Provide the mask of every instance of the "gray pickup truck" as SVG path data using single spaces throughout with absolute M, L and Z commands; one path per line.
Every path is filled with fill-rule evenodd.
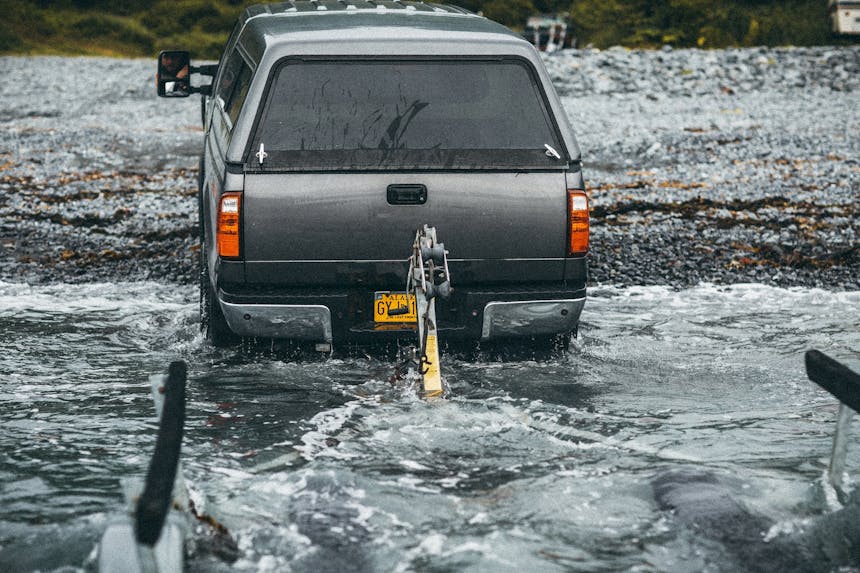
M 202 325 L 214 345 L 226 345 L 241 337 L 285 338 L 327 345 L 414 336 L 413 318 L 387 313 L 390 308 L 404 309 L 407 261 L 417 228 L 434 225 L 448 252 L 452 292 L 435 310 L 441 339 L 487 340 L 563 336 L 575 332 L 585 299 L 588 241 L 588 208 L 577 142 L 537 51 L 525 40 L 499 24 L 456 7 L 422 2 L 317 0 L 251 6 L 240 16 L 217 66 L 192 66 L 187 51 L 165 51 L 159 56 L 158 95 L 172 97 L 203 93 L 205 135 L 200 176 Z M 215 77 L 210 86 L 192 87 L 194 73 Z

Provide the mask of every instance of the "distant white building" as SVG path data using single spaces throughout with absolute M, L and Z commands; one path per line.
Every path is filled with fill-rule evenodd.
M 829 9 L 831 17 L 833 31 L 838 34 L 860 34 L 860 1 L 856 0 L 829 0 Z
M 564 12 L 556 14 L 545 14 L 533 16 L 528 19 L 521 35 L 542 51 L 552 52 L 561 49 L 573 47 L 575 40 L 570 27 L 568 14 Z

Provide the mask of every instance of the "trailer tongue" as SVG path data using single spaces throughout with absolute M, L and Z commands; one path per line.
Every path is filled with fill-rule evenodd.
M 417 353 L 420 374 L 422 378 L 424 397 L 436 397 L 442 395 L 443 387 L 440 370 L 440 363 L 436 322 L 435 301 L 436 297 L 447 298 L 450 294 L 450 277 L 444 244 L 437 241 L 436 228 L 425 225 L 416 233 L 407 282 L 407 292 L 411 291 L 415 299 L 417 308 L 417 328 L 419 335 L 419 349 Z
M 386 315 L 395 319 L 415 320 L 418 336 L 418 346 L 412 350 L 408 359 L 399 364 L 391 378 L 392 382 L 405 377 L 411 369 L 417 371 L 421 378 L 421 393 L 426 399 L 442 396 L 445 390 L 441 374 L 435 304 L 436 298 L 448 298 L 451 292 L 447 253 L 443 244 L 437 240 L 435 227 L 425 225 L 417 231 L 413 245 L 413 253 L 409 259 L 409 269 L 407 275 L 406 292 L 400 306 L 388 309 Z

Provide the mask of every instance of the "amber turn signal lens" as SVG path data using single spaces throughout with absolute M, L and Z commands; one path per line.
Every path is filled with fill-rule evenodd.
M 240 256 L 240 226 L 241 204 L 241 193 L 226 193 L 220 197 L 218 212 L 217 239 L 218 254 L 222 257 L 226 257 L 235 258 Z
M 571 189 L 568 192 L 568 206 L 569 230 L 568 256 L 582 256 L 588 253 L 589 246 L 589 214 L 588 199 L 586 194 L 583 190 Z

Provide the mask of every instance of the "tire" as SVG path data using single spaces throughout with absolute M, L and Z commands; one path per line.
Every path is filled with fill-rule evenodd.
M 225 319 L 221 308 L 213 291 L 209 275 L 205 246 L 203 243 L 200 250 L 201 255 L 200 264 L 200 304 L 201 330 L 209 343 L 216 347 L 229 347 L 239 342 L 239 337 L 231 331 Z

